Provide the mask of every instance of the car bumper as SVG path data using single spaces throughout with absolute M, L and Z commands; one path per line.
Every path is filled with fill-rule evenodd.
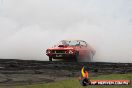
M 75 57 L 75 55 L 73 54 L 47 54 L 47 56 L 52 57 L 54 59 L 66 59 Z

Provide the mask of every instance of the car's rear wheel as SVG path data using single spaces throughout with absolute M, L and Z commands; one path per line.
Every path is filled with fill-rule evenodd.
M 83 59 L 82 62 L 93 62 L 93 54 L 89 52 Z
M 52 61 L 52 57 L 49 57 L 49 61 Z
M 90 53 L 88 56 L 88 61 L 91 62 L 93 61 L 93 55 Z

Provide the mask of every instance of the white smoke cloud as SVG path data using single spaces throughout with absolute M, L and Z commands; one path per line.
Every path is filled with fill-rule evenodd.
M 132 5 L 131 7 L 132 1 L 130 0 L 108 0 L 110 1 L 102 0 L 65 0 L 67 1 L 59 0 L 4 0 L 0 4 L 0 58 L 24 59 L 43 60 L 48 60 L 45 54 L 46 48 L 50 47 L 55 44 L 62 39 L 81 39 L 86 41 L 92 46 L 96 49 L 97 53 L 96 54 L 95 61 L 128 62 L 132 62 L 131 55 L 132 47 L 132 34 L 131 36 L 132 30 L 132 11 L 131 13 Z

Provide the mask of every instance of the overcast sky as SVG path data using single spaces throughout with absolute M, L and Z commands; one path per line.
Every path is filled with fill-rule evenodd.
M 94 47 L 96 51 L 95 61 L 128 62 L 132 62 L 132 0 L 1 0 L 0 5 L 0 58 L 24 59 L 43 60 L 48 60 L 45 54 L 45 49 L 52 46 L 62 39 L 81 39 L 87 41 L 90 45 Z

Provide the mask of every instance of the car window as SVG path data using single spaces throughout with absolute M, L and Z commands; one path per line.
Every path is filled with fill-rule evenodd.
M 85 46 L 86 47 L 87 46 L 86 42 L 82 41 L 80 43 L 81 46 Z
M 76 41 L 69 41 L 69 45 L 72 46 L 79 46 L 80 44 L 80 42 Z
M 80 46 L 80 42 L 78 41 L 66 41 L 64 40 L 59 43 L 59 44 L 72 46 Z
M 69 45 L 67 41 L 63 40 L 61 41 L 56 45 Z

